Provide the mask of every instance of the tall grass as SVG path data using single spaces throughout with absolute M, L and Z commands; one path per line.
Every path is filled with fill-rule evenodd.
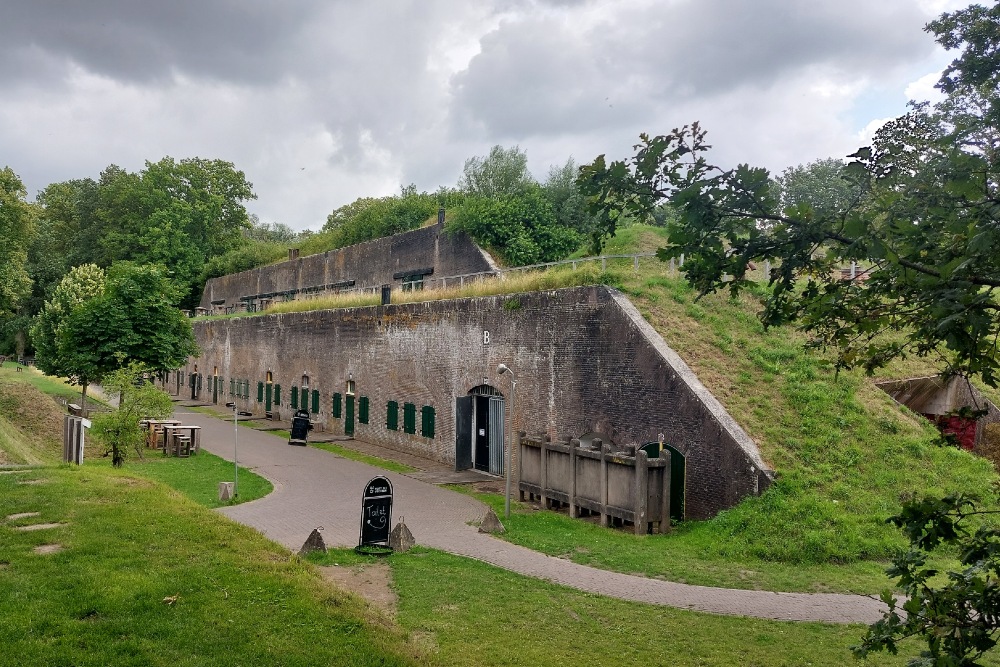
M 499 279 L 491 278 L 470 282 L 463 286 L 421 290 L 408 292 L 396 291 L 392 292 L 392 303 L 401 304 L 480 297 L 549 290 L 586 285 L 607 284 L 619 286 L 622 282 L 622 270 L 602 271 L 599 263 L 588 263 L 573 269 L 568 265 L 547 270 L 518 273 L 510 273 Z M 381 304 L 380 294 L 344 293 L 296 300 L 274 304 L 261 313 L 251 315 L 303 312 L 318 310 L 356 308 Z M 235 315 L 205 317 L 211 319 Z M 245 313 L 234 316 L 249 316 Z

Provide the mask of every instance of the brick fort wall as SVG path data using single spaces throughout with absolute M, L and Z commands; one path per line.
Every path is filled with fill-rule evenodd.
M 686 517 L 707 518 L 766 488 L 773 476 L 752 441 L 620 292 L 600 285 L 493 297 L 197 321 L 193 326 L 202 354 L 181 370 L 220 376 L 225 400 L 229 400 L 230 379 L 249 380 L 249 398 L 236 399 L 240 407 L 260 414 L 257 386 L 271 373 L 274 383 L 282 386 L 282 404 L 271 407 L 284 419 L 290 418 L 290 387 L 301 385 L 303 374 L 320 393 L 319 410 L 313 417 L 325 431 L 342 434 L 345 416 L 333 417 L 333 393 L 344 395 L 353 380 L 355 396 L 369 399 L 369 424 L 356 423 L 354 437 L 449 463 L 456 461 L 456 400 L 485 383 L 509 398 L 511 376 L 495 374 L 499 363 L 507 364 L 517 376 L 513 422 L 517 430 L 559 437 L 606 433 L 616 445 L 656 442 L 659 433 L 687 458 Z M 434 409 L 434 437 L 420 436 L 422 406 Z M 403 432 L 403 404 L 415 405 L 417 428 L 413 434 Z M 399 403 L 398 430 L 387 428 L 387 402 Z
M 355 287 L 370 287 L 389 284 L 398 290 L 402 279 L 393 277 L 401 272 L 433 270 L 429 278 L 495 271 L 496 265 L 467 235 L 446 233 L 442 224 L 435 224 L 427 227 L 359 244 L 211 279 L 206 284 L 199 306 L 211 310 L 213 301 L 223 301 L 225 306 L 239 305 L 241 297 L 245 296 L 304 289 L 353 280 Z

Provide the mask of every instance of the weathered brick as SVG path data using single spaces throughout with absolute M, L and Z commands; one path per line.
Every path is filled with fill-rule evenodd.
M 320 412 L 315 417 L 328 432 L 343 433 L 344 420 L 331 417 L 333 392 L 346 393 L 348 379 L 354 379 L 357 395 L 370 397 L 370 424 L 355 424 L 356 437 L 445 462 L 455 462 L 455 402 L 475 387 L 488 383 L 509 397 L 509 376 L 496 377 L 497 364 L 507 364 L 517 376 L 514 422 L 516 429 L 556 437 L 597 432 L 607 434 L 616 446 L 656 441 L 659 432 L 687 458 L 686 517 L 706 518 L 765 488 L 772 478 L 756 446 L 622 294 L 605 286 L 594 286 L 481 298 L 257 316 L 196 322 L 195 333 L 203 354 L 181 370 L 191 373 L 195 363 L 204 374 L 218 366 L 220 377 L 249 378 L 254 386 L 270 372 L 285 394 L 307 374 L 312 388 L 321 391 Z M 435 438 L 421 437 L 419 421 L 415 435 L 403 432 L 403 404 L 436 408 Z M 386 429 L 386 402 L 399 402 L 399 430 Z M 260 411 L 254 391 L 249 399 L 236 399 L 241 406 Z M 279 413 L 290 416 L 286 397 Z

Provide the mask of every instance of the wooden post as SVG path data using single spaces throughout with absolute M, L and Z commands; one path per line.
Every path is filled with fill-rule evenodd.
M 670 532 L 671 528 L 670 508 L 671 476 L 671 452 L 665 448 L 660 451 L 659 458 L 665 461 L 663 476 L 661 506 L 661 518 L 659 528 L 659 532 L 664 534 Z
M 547 467 L 547 463 L 548 445 L 550 440 L 548 436 L 541 437 L 540 458 L 540 501 L 543 509 L 548 509 L 549 505 L 547 492 L 548 488 Z
M 580 443 L 578 439 L 571 439 L 569 442 L 569 458 L 570 474 L 568 499 L 569 505 L 569 517 L 574 518 L 579 518 L 579 509 L 576 504 L 577 474 L 577 453 Z
M 600 463 L 600 498 L 601 508 L 600 525 L 604 527 L 608 527 L 609 517 L 607 512 L 608 496 L 608 469 L 607 458 L 610 452 L 610 445 L 605 445 L 600 438 L 595 438 L 593 442 L 594 446 L 600 449 L 601 454 Z
M 69 462 L 70 458 L 70 448 L 71 436 L 70 431 L 72 418 L 69 414 L 64 417 L 64 431 L 63 454 L 63 462 Z
M 647 531 L 648 487 L 648 457 L 645 451 L 640 449 L 635 453 L 636 494 L 634 506 L 634 513 L 635 535 L 645 535 Z

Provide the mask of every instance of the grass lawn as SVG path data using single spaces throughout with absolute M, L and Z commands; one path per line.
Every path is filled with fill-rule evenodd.
M 584 593 L 502 570 L 480 562 L 420 548 L 388 557 L 399 599 L 398 621 L 413 643 L 426 651 L 434 665 L 474 665 L 678 665 L 724 666 L 849 665 L 855 662 L 848 648 L 860 640 L 864 627 L 813 623 L 798 623 L 720 616 L 627 602 Z M 309 558 L 318 563 L 351 565 L 359 558 L 349 551 L 338 550 Z M 859 665 L 904 665 L 906 658 L 878 655 Z
M 335 443 L 316 443 L 310 442 L 309 445 L 338 455 L 344 458 L 360 462 L 392 472 L 403 473 L 412 472 L 416 469 L 405 464 L 366 454 L 342 446 Z
M 512 502 L 510 519 L 503 519 L 504 499 L 502 495 L 472 492 L 465 486 L 454 486 L 455 490 L 471 494 L 494 509 L 508 531 L 501 538 L 544 553 L 598 568 L 691 584 L 720 587 L 801 592 L 848 592 L 864 594 L 878 593 L 893 584 L 884 572 L 889 562 L 861 561 L 845 564 L 821 563 L 796 564 L 747 558 L 738 561 L 714 556 L 716 534 L 709 522 L 687 522 L 676 528 L 673 534 L 636 536 L 628 529 L 601 528 L 594 520 L 572 519 L 564 512 L 538 510 L 526 503 Z
M 201 505 L 211 508 L 252 501 L 265 496 L 273 490 L 273 484 L 245 467 L 239 467 L 238 488 L 238 497 L 232 502 L 225 503 L 218 500 L 218 482 L 233 481 L 235 471 L 234 464 L 204 450 L 189 458 L 165 457 L 158 452 L 146 453 L 143 459 L 138 459 L 133 455 L 127 461 L 124 468 L 126 472 L 155 480 L 175 489 Z M 109 459 L 99 459 L 94 465 L 111 467 Z
M 97 466 L 59 467 L 0 476 L 0 517 L 38 510 L 39 517 L 1 521 L 0 539 L 0 665 L 173 665 L 412 665 L 405 639 L 392 625 L 364 610 L 357 600 L 322 583 L 313 569 L 254 531 L 231 522 L 156 483 L 124 471 Z M 52 522 L 61 526 L 27 533 L 14 529 L 17 525 Z M 36 547 L 59 544 L 61 551 L 39 556 Z

